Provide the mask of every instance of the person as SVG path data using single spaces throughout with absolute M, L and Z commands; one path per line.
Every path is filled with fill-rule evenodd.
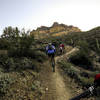
M 60 52 L 61 54 L 64 53 L 64 48 L 65 50 L 64 44 L 61 43 L 59 47 Z
M 94 82 L 95 87 L 96 87 L 100 86 L 100 73 L 99 73 L 95 75 Z
M 94 89 L 93 93 L 95 97 L 96 100 L 100 100 L 100 73 L 99 73 L 95 75 L 94 82 Z
M 53 57 L 54 59 L 55 53 L 55 46 L 51 43 L 49 43 L 46 47 L 46 53 L 47 53 L 49 57 Z
M 50 59 L 51 57 L 51 62 L 53 63 L 52 67 L 53 67 L 53 71 L 55 71 L 55 67 L 54 69 L 53 65 L 55 65 L 55 58 L 54 60 L 56 50 L 54 45 L 51 43 L 49 43 L 46 47 L 46 54 L 47 54 Z

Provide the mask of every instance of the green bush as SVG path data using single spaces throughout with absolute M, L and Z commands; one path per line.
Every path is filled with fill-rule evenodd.
M 92 77 L 89 78 L 83 77 L 79 75 L 78 78 L 80 81 L 80 83 L 79 84 L 84 87 L 87 87 L 91 85 L 92 83 L 93 85 L 94 78 Z
M 8 58 L 6 62 L 5 69 L 8 71 L 13 71 L 15 68 L 15 63 L 13 59 L 14 58 Z
M 29 58 L 23 57 L 23 58 L 20 58 L 20 60 L 18 58 L 17 61 L 15 61 L 15 66 L 17 67 L 14 70 L 25 70 L 25 69 L 32 69 L 34 67 L 32 62 L 31 59 L 28 59 Z M 16 59 L 15 60 L 16 60 Z
M 30 51 L 28 52 L 30 57 L 35 59 L 40 62 L 42 62 L 46 60 L 47 58 L 47 57 L 46 53 L 45 53 L 41 51 Z
M 0 66 L 7 71 L 9 70 L 9 63 L 8 65 L 9 60 L 8 62 L 9 58 L 8 55 L 0 55 Z
M 19 58 L 21 59 L 17 58 L 12 58 L 6 57 L 8 58 L 2 57 L 2 60 L 0 57 L 0 64 L 1 62 L 0 66 L 3 70 L 2 71 L 6 72 L 17 71 L 22 70 L 31 69 L 35 71 L 39 72 L 40 69 L 41 71 L 41 66 L 39 66 L 39 60 L 43 61 L 44 61 L 44 59 L 42 60 L 42 58 L 39 58 L 35 60 L 30 58 L 24 57 Z
M 43 52 L 38 50 L 30 49 L 27 50 L 27 49 L 23 51 L 23 50 L 12 49 L 8 51 L 9 56 L 12 57 L 18 57 L 16 58 L 21 57 L 26 57 L 30 58 L 35 59 L 40 62 L 42 62 L 46 60 L 47 58 L 46 54 Z
M 41 69 L 41 64 L 35 59 L 28 58 L 26 57 L 21 57 L 23 58 L 18 59 L 20 58 L 16 58 L 14 59 L 15 63 L 15 67 L 16 66 L 14 70 L 12 71 L 19 71 L 24 70 L 31 69 L 37 72 L 39 72 Z
M 70 62 L 83 68 L 93 70 L 93 66 L 92 61 L 88 56 L 83 54 L 82 52 L 80 52 L 76 53 L 75 55 L 73 55 L 69 58 Z
M 93 70 L 93 58 L 89 55 L 91 55 L 91 50 L 89 48 L 89 44 L 85 41 L 81 41 L 81 40 L 78 42 L 79 50 L 75 55 L 73 55 L 69 58 L 71 63 L 72 63 L 79 66 L 84 68 L 87 69 Z
M 10 85 L 15 82 L 15 79 L 10 77 L 8 74 L 2 73 L 0 79 L 0 97 L 4 96 L 8 90 Z
M 16 66 L 13 58 L 6 57 L 2 57 L 2 59 L 0 59 L 1 65 L 4 70 L 4 72 L 14 71 L 12 70 L 14 70 Z
M 76 68 L 70 63 L 63 61 L 59 62 L 59 63 L 61 67 L 65 72 L 66 73 L 72 78 L 78 79 L 78 75 L 80 74 L 80 70 L 79 70 Z
M 73 79 L 75 79 L 76 82 L 80 85 L 84 87 L 88 87 L 89 85 L 93 84 L 95 72 L 88 73 L 83 71 L 81 71 L 76 67 L 72 64 L 66 61 L 62 61 L 58 62 L 59 66 L 63 69 L 65 73 Z M 84 74 L 83 75 L 83 73 L 84 73 Z

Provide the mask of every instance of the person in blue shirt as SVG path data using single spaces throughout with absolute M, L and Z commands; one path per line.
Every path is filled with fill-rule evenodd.
M 46 54 L 47 54 L 50 59 L 51 57 L 50 61 L 51 59 L 52 69 L 53 67 L 53 72 L 55 72 L 55 58 L 54 60 L 56 50 L 54 45 L 51 43 L 49 43 L 46 47 Z
M 50 57 L 54 58 L 56 49 L 55 50 L 55 46 L 51 43 L 49 43 L 46 47 L 46 53 L 48 56 L 49 57 Z

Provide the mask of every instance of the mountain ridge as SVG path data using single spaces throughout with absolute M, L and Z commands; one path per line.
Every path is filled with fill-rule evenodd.
M 31 31 L 31 33 L 29 34 L 34 35 L 34 37 L 38 39 L 47 37 L 52 36 L 59 36 L 73 32 L 81 32 L 81 30 L 77 27 L 70 25 L 69 26 L 61 23 L 60 25 L 58 22 L 54 22 L 52 26 L 51 27 L 43 26 L 38 27 L 36 30 Z

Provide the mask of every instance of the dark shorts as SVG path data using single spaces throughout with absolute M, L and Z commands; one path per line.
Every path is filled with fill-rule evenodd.
M 50 57 L 54 58 L 55 54 L 56 53 L 52 53 L 47 55 L 49 56 L 47 57 Z

